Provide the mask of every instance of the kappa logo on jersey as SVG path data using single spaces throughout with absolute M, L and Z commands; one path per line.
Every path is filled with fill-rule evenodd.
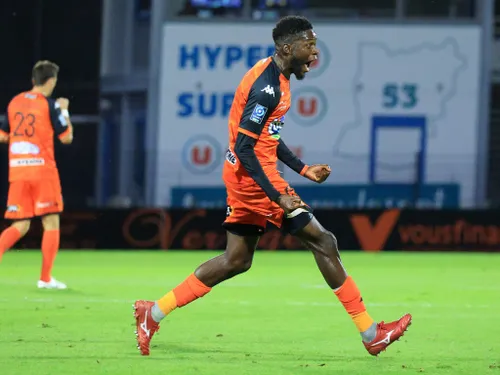
M 261 124 L 264 117 L 268 110 L 268 108 L 259 104 L 257 104 L 254 109 L 250 117 L 250 120 L 256 123 Z
M 279 140 L 280 138 L 280 132 L 284 125 L 284 116 L 281 117 L 281 118 L 273 120 L 269 125 L 268 129 L 268 133 L 270 134 L 272 138 Z
M 292 96 L 293 99 L 291 115 L 293 120 L 298 124 L 305 126 L 313 126 L 319 123 L 325 116 L 328 108 L 326 95 L 320 90 L 314 87 L 305 87 L 294 92 Z
M 275 93 L 274 88 L 269 85 L 267 85 L 263 90 L 262 88 L 261 92 L 264 92 L 275 97 Z

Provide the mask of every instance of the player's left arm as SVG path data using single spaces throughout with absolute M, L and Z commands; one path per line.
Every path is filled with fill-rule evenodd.
M 9 123 L 8 118 L 8 114 L 6 114 L 6 116 L 5 121 L 0 124 L 0 143 L 8 143 L 9 141 L 10 126 Z
M 300 175 L 304 176 L 309 167 L 289 149 L 282 139 L 280 138 L 278 143 L 277 154 L 279 160 L 281 161 L 291 169 Z
M 56 101 L 52 99 L 49 99 L 49 105 L 50 117 L 53 128 L 56 135 L 63 144 L 71 144 L 73 140 L 73 127 L 70 118 L 68 109 L 69 101 L 63 98 L 61 98 Z

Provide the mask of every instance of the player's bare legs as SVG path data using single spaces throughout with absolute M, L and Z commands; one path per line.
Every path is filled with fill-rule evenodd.
M 30 226 L 30 220 L 15 220 L 11 226 L 4 230 L 0 236 L 0 260 L 5 252 L 11 248 L 23 237 L 24 237 L 29 230 Z
M 159 328 L 159 322 L 175 309 L 186 305 L 205 295 L 216 285 L 237 275 L 248 271 L 251 267 L 255 249 L 259 240 L 259 236 L 240 236 L 227 231 L 227 242 L 226 251 L 222 254 L 209 260 L 198 267 L 187 279 L 156 302 L 140 300 L 134 304 L 136 323 L 136 332 L 139 349 L 142 355 L 149 355 L 150 342 L 154 334 Z
M 397 321 L 389 323 L 382 322 L 377 324 L 367 313 L 361 294 L 354 281 L 347 273 L 341 261 L 335 236 L 323 227 L 313 216 L 312 220 L 295 234 L 313 253 L 319 269 L 327 283 L 332 289 L 351 317 L 361 335 L 366 349 L 373 355 L 377 355 L 395 341 L 399 340 L 411 323 L 411 315 L 407 314 Z
M 49 214 L 42 217 L 42 223 L 44 231 L 41 248 L 42 250 L 42 264 L 40 280 L 38 282 L 38 287 L 46 289 L 65 289 L 68 287 L 63 283 L 56 280 L 52 275 L 52 269 L 59 249 L 60 237 L 60 219 L 59 214 Z
M 224 281 L 249 270 L 252 264 L 254 252 L 260 237 L 243 237 L 227 232 L 227 247 L 224 253 L 204 263 L 195 270 L 194 275 L 207 286 L 212 287 Z

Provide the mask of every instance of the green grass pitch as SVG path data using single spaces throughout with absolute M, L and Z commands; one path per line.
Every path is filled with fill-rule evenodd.
M 183 280 L 197 265 L 215 254 L 208 252 L 60 252 L 54 275 L 69 285 L 70 289 L 65 291 L 36 290 L 40 261 L 40 252 L 12 251 L 5 255 L 0 266 L 0 375 L 166 374 L 170 375 L 207 374 L 227 375 L 374 374 L 500 374 L 500 255 L 476 254 L 342 253 L 345 265 L 360 287 L 369 312 L 376 320 L 393 320 L 408 312 L 413 313 L 413 324 L 402 339 L 377 358 L 369 356 L 362 345 L 356 329 L 334 295 L 325 285 L 309 253 L 257 252 L 252 270 L 215 288 L 209 295 L 187 307 L 177 310 L 163 322 L 159 333 L 153 341 L 151 357 L 141 357 L 136 348 L 131 304 L 136 298 L 156 299 Z

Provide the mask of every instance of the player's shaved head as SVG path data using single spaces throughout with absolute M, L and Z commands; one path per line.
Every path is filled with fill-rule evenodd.
M 59 66 L 52 62 L 46 60 L 42 61 L 38 61 L 33 68 L 32 73 L 32 78 L 34 86 L 40 86 L 45 85 L 49 79 L 53 78 L 57 78 L 59 70 Z
M 299 38 L 303 36 L 306 31 L 312 30 L 313 26 L 305 17 L 299 16 L 286 16 L 278 22 L 273 30 L 273 39 L 276 45 L 280 45 L 284 43 L 290 43 Z

